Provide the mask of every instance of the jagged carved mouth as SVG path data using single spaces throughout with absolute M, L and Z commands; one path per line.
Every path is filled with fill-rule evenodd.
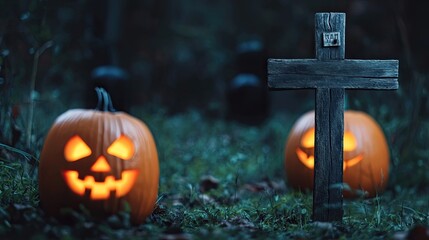
M 299 159 L 306 167 L 310 169 L 314 169 L 314 156 L 315 155 L 306 153 L 306 152 L 299 148 L 297 148 L 296 153 Z M 359 155 L 350 159 L 345 159 L 343 163 L 343 171 L 344 171 L 348 168 L 349 168 L 355 165 L 360 162 L 363 158 L 363 155 Z
M 121 197 L 125 195 L 130 191 L 134 184 L 137 178 L 138 170 L 126 170 L 121 173 L 121 179 L 115 179 L 113 175 L 106 176 L 103 182 L 99 182 L 95 181 L 94 177 L 89 175 L 84 177 L 83 180 L 79 178 L 79 172 L 72 170 L 63 171 L 64 178 L 69 188 L 75 193 L 81 196 L 84 196 L 86 191 L 90 191 L 89 199 L 96 200 L 101 200 L 108 199 L 113 192 L 117 198 Z

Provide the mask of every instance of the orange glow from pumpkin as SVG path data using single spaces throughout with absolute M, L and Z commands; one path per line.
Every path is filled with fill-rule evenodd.
M 122 135 L 117 139 L 108 147 L 107 152 L 109 154 L 116 157 L 120 158 L 124 160 L 128 160 L 131 159 L 135 152 L 133 143 L 132 142 L 129 138 L 124 135 Z
M 311 169 L 314 169 L 314 157 L 313 155 L 309 155 L 299 148 L 298 148 L 296 152 L 297 155 L 301 162 L 307 167 Z
M 344 133 L 343 144 L 343 151 L 353 151 L 355 150 L 357 146 L 357 142 L 355 136 L 350 132 L 346 132 Z
M 353 166 L 360 162 L 363 158 L 363 155 L 359 155 L 351 159 L 349 159 L 346 161 L 344 161 L 343 168 L 344 172 L 345 171 L 347 167 L 348 168 Z
M 67 161 L 71 162 L 79 160 L 92 154 L 92 152 L 88 145 L 84 142 L 82 138 L 81 138 L 77 135 L 76 135 L 69 139 L 69 140 L 66 144 L 64 150 L 64 156 Z
M 295 150 L 299 160 L 309 169 L 314 169 L 314 154 L 315 134 L 315 130 L 316 129 L 312 128 L 306 132 L 302 137 L 300 142 L 301 146 L 304 150 L 299 147 Z M 351 131 L 344 132 L 343 145 L 343 152 L 351 152 L 357 149 L 357 141 L 355 137 Z M 349 167 L 353 166 L 360 162 L 363 158 L 361 154 L 357 156 L 350 159 L 345 159 L 343 165 L 343 169 L 344 171 Z
M 70 189 L 75 193 L 81 196 L 85 194 L 86 189 L 90 190 L 90 199 L 95 200 L 104 200 L 109 198 L 111 192 L 115 190 L 115 196 L 118 198 L 123 196 L 127 194 L 131 189 L 135 182 L 137 178 L 138 172 L 137 170 L 127 170 L 123 171 L 121 175 L 121 179 L 115 180 L 115 176 L 107 176 L 103 182 L 96 182 L 93 176 L 87 176 L 82 180 L 78 178 L 79 174 L 78 171 L 71 170 L 67 170 L 63 172 L 63 174 L 65 180 Z
M 92 165 L 91 170 L 91 171 L 98 172 L 110 172 L 111 170 L 111 168 L 106 159 L 104 156 L 100 156 L 94 164 Z
M 315 129 L 313 128 L 309 130 L 302 136 L 301 141 L 301 146 L 305 148 L 313 148 L 315 143 Z

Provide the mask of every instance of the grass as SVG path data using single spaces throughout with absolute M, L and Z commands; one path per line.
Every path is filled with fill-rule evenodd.
M 428 151 L 422 147 L 412 156 L 416 161 L 395 160 L 399 163 L 393 164 L 389 186 L 385 193 L 373 199 L 345 200 L 343 223 L 315 223 L 311 221 L 312 194 L 293 191 L 284 181 L 283 158 L 284 143 L 288 132 L 297 116 L 281 114 L 276 114 L 259 127 L 252 127 L 219 120 L 207 119 L 196 111 L 170 116 L 161 110 L 153 111 L 136 109 L 133 114 L 144 120 L 150 127 L 156 139 L 160 160 L 161 173 L 158 206 L 145 223 L 138 226 L 131 225 L 126 211 L 105 219 L 95 219 L 84 207 L 79 211 L 69 210 L 65 212 L 67 219 L 59 220 L 46 216 L 39 207 L 37 177 L 37 161 L 32 160 L 32 156 L 15 148 L 9 148 L 0 144 L 0 234 L 1 238 L 53 239 L 79 239 L 83 238 L 104 239 L 306 239 L 381 239 L 392 238 L 395 233 L 407 230 L 417 225 L 429 226 L 429 194 L 421 181 L 428 179 L 427 168 L 424 164 Z M 218 187 L 208 191 L 202 191 L 204 175 L 214 177 Z M 38 141 L 32 155 L 38 156 L 43 141 Z M 386 135 L 390 136 L 395 128 L 388 124 Z M 47 125 L 36 129 L 48 129 Z

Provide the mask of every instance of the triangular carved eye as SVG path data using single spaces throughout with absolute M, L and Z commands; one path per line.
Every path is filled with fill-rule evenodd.
M 69 140 L 66 144 L 64 150 L 64 155 L 66 160 L 71 162 L 76 161 L 91 155 L 93 153 L 92 152 L 88 145 L 84 142 L 82 138 L 77 135 L 76 135 L 69 139 Z
M 120 158 L 124 160 L 129 160 L 134 154 L 134 146 L 132 141 L 127 136 L 123 135 L 122 135 L 117 139 L 108 147 L 107 152 L 109 154 L 116 157 Z
M 357 147 L 357 141 L 353 133 L 348 131 L 344 132 L 344 141 L 343 150 L 346 151 L 354 151 Z
M 301 141 L 301 146 L 305 148 L 313 148 L 315 143 L 315 130 L 316 129 L 312 128 L 309 130 L 302 136 Z

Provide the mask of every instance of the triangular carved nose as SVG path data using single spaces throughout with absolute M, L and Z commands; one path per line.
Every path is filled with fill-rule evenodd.
M 101 155 L 92 166 L 91 169 L 91 171 L 98 172 L 110 172 L 111 170 L 111 168 L 106 159 L 103 155 Z

